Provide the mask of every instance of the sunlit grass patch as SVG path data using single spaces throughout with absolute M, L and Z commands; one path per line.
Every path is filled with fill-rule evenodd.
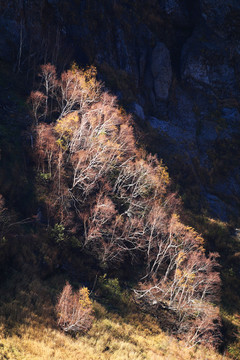
M 222 356 L 208 349 L 201 347 L 192 349 L 188 349 L 183 343 L 161 331 L 155 320 L 148 315 L 144 318 L 143 314 L 139 319 L 137 314 L 130 315 L 125 318 L 118 315 L 109 313 L 103 310 L 104 306 L 95 304 L 95 307 L 101 307 L 102 317 L 96 319 L 91 330 L 85 335 L 70 336 L 61 331 L 45 325 L 41 320 L 36 318 L 33 322 L 30 318 L 11 335 L 5 335 L 1 330 L 0 341 L 0 353 L 1 359 L 24 359 L 28 360 L 53 359 L 63 360 L 67 359 L 76 360 L 78 359 L 95 360 L 109 359 L 114 360 L 124 360 L 128 359 L 135 360 L 161 360 L 159 359 L 180 360 L 196 359 L 221 360 Z M 143 321 L 143 325 L 141 327 L 141 321 Z M 150 328 L 146 329 L 147 324 Z

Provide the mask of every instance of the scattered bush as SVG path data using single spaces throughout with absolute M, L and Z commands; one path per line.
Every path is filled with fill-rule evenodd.
M 91 328 L 93 320 L 93 311 L 92 302 L 89 297 L 89 290 L 85 287 L 82 288 L 75 292 L 72 290 L 72 286 L 67 282 L 63 289 L 63 290 L 59 297 L 56 307 L 56 311 L 58 319 L 58 325 L 66 332 L 86 332 Z
M 99 278 L 99 280 L 98 284 L 100 289 L 101 297 L 104 297 L 106 302 L 112 305 L 117 308 L 123 313 L 128 311 L 131 304 L 131 299 L 130 295 L 127 291 L 122 289 L 119 283 L 119 280 L 116 278 L 111 279 L 111 278 L 107 279 L 106 274 Z
M 65 229 L 63 225 L 59 224 L 55 224 L 53 229 L 51 231 L 51 236 L 54 240 L 57 243 L 61 243 L 65 241 L 65 236 L 64 231 Z

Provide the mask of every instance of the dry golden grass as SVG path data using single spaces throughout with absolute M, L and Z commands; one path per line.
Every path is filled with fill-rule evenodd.
M 163 359 L 174 360 L 187 360 L 191 359 L 206 360 L 219 360 L 224 358 L 211 350 L 205 348 L 189 349 L 181 342 L 161 331 L 158 325 L 154 319 L 147 315 L 132 314 L 123 318 L 115 314 L 108 313 L 101 305 L 95 304 L 97 317 L 92 328 L 88 334 L 74 338 L 58 330 L 48 326 L 42 321 L 36 317 L 19 326 L 11 335 L 7 335 L 3 326 L 0 332 L 0 359 L 18 360 L 22 359 L 31 360 L 41 359 L 46 360 L 50 359 L 63 360 L 69 359 L 74 360 L 125 360 L 129 359 L 134 360 L 159 360 Z

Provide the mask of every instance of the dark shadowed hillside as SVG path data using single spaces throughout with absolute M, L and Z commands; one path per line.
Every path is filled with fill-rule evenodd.
M 239 231 L 240 206 L 240 68 L 240 4 L 234 0 L 152 0 L 148 1 L 108 0 L 38 0 L 0 1 L 0 280 L 0 354 L 3 359 L 79 358 L 94 359 L 165 359 L 169 350 L 171 359 L 220 359 L 222 354 L 237 359 L 240 355 L 239 291 L 240 255 Z M 69 323 L 68 313 L 79 303 L 81 307 L 78 314 L 89 313 L 87 329 L 93 326 L 87 335 L 80 328 L 80 334 L 63 334 L 64 328 L 79 329 L 79 325 Z M 67 280 L 74 288 L 63 296 L 70 308 L 63 314 L 59 295 Z M 215 353 L 203 347 L 207 345 L 214 347 Z M 192 349 L 179 350 L 183 343 Z M 58 311 L 53 308 L 58 301 Z

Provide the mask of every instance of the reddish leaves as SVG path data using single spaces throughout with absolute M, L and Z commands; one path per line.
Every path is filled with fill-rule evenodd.
M 206 257 L 203 247 L 203 239 L 193 229 L 182 224 L 176 214 L 179 207 L 179 201 L 174 194 L 168 194 L 169 177 L 166 169 L 156 156 L 144 154 L 136 148 L 130 118 L 118 108 L 116 98 L 101 90 L 101 85 L 96 80 L 93 67 L 84 72 L 75 66 L 57 79 L 54 68 L 50 65 L 45 65 L 42 69 L 42 77 L 45 88 L 42 102 L 47 97 L 46 105 L 50 114 L 50 105 L 57 108 L 58 118 L 55 125 L 40 124 L 37 128 L 36 151 L 38 158 L 39 170 L 50 173 L 52 188 L 49 198 L 55 219 L 59 216 L 61 222 L 72 232 L 71 224 L 81 224 L 85 239 L 82 245 L 105 265 L 118 264 L 131 256 L 133 260 L 142 261 L 142 281 L 135 293 L 137 299 L 145 304 L 148 309 L 155 303 L 174 312 L 179 334 L 183 334 L 191 344 L 202 342 L 219 328 L 218 315 L 211 303 L 218 303 L 220 280 L 216 268 L 216 255 L 212 254 Z M 66 328 L 77 326 L 75 322 L 69 324 L 67 318 L 76 306 L 76 295 L 72 295 L 70 285 L 67 285 L 61 298 L 61 327 Z M 38 101 L 33 110 L 38 114 Z

